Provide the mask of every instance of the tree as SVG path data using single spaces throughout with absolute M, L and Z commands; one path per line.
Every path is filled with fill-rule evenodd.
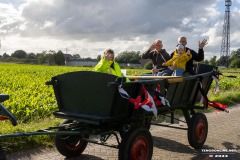
M 43 64 L 46 63 L 46 57 L 44 52 L 46 51 L 43 51 L 43 53 L 38 53 L 37 55 L 37 59 L 39 64 Z
M 119 54 L 115 57 L 115 60 L 120 63 L 135 63 L 139 64 L 141 59 L 141 56 L 139 50 L 138 52 L 132 51 L 125 51 Z
M 57 52 L 50 50 L 48 51 L 42 51 L 42 53 L 37 54 L 37 57 L 39 64 L 43 64 L 46 63 L 50 65 L 54 65 L 55 64 L 53 54 Z
M 47 54 L 46 55 L 46 61 L 48 65 L 54 65 L 55 64 L 53 54 L 49 54 L 51 53 Z
M 217 65 L 222 66 L 228 66 L 230 62 L 229 61 L 229 56 L 221 56 L 217 62 Z
M 235 58 L 233 57 L 238 58 L 240 58 L 240 48 L 238 49 L 236 50 L 238 51 L 232 51 L 231 56 L 231 58 Z
M 3 58 L 6 58 L 11 57 L 6 53 L 4 53 L 3 56 Z
M 204 60 L 204 64 L 207 64 L 208 66 L 209 62 L 208 60 Z
M 56 65 L 65 65 L 65 60 L 64 55 L 62 51 L 58 51 L 58 52 L 53 54 L 53 58 Z
M 98 55 L 97 57 L 97 61 L 100 61 L 101 59 L 101 55 Z
M 88 57 L 83 59 L 86 61 L 90 61 L 94 60 L 90 57 Z
M 54 56 L 53 56 L 56 52 L 52 50 L 49 50 L 47 54 L 46 55 L 46 62 L 50 65 L 54 65 L 55 64 L 54 60 Z
M 230 61 L 232 61 L 236 59 L 240 59 L 240 49 L 236 50 L 238 51 L 232 51 L 231 54 Z
M 240 59 L 236 59 L 232 60 L 229 66 L 231 68 L 240 68 Z
M 13 57 L 17 58 L 22 59 L 27 57 L 27 53 L 25 51 L 21 50 L 15 50 L 17 51 L 13 51 L 15 52 L 11 54 L 11 57 Z
M 29 59 L 36 59 L 37 57 L 34 53 L 30 53 L 28 54 L 27 54 L 26 58 Z
M 215 66 L 217 65 L 216 60 L 217 57 L 215 56 L 213 57 L 209 60 L 209 64 Z

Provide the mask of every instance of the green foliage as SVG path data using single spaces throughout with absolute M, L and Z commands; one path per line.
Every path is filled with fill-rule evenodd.
M 64 55 L 62 52 L 63 51 L 58 51 L 58 52 L 53 54 L 54 63 L 57 65 L 64 65 L 65 64 L 65 60 Z
M 240 58 L 238 59 L 233 59 L 230 64 L 229 67 L 232 68 L 240 68 Z
M 3 56 L 3 58 L 6 58 L 11 57 L 6 53 L 4 53 Z
M 36 148 L 42 146 L 46 146 L 50 147 L 54 146 L 54 141 L 53 136 L 46 135 L 43 135 L 39 136 L 25 136 L 12 138 L 8 138 L 0 139 L 0 146 L 2 146 L 7 153 L 12 153 L 23 150 Z M 52 117 L 48 117 L 50 118 L 33 121 L 32 121 L 26 124 L 22 123 L 20 123 L 16 126 L 12 126 L 9 121 L 1 121 L 0 126 L 0 134 L 6 134 L 20 132 L 33 132 L 51 127 L 52 126 L 57 126 L 64 120 Z
M 238 49 L 236 50 L 238 51 L 232 51 L 231 54 L 231 60 L 236 59 L 240 59 L 240 48 Z
M 97 57 L 97 61 L 100 61 L 101 59 L 101 55 L 98 55 Z
M 127 51 L 123 52 L 119 54 L 115 57 L 115 60 L 119 63 L 134 63 L 139 64 L 141 59 L 141 57 L 140 52 L 130 51 Z
M 29 53 L 28 55 L 27 53 L 26 59 L 36 59 L 37 58 L 35 54 L 33 53 Z
M 209 64 L 213 66 L 217 66 L 217 63 L 216 58 L 218 57 L 215 56 L 213 57 L 209 60 Z
M 217 62 L 216 63 L 217 66 L 228 66 L 229 64 L 229 56 L 221 56 Z
M 14 51 L 14 53 L 12 53 L 11 57 L 13 57 L 17 58 L 22 59 L 27 57 L 27 53 L 25 51 L 21 50 L 18 50 Z
M 224 75 L 219 77 L 219 92 L 216 94 L 214 94 L 213 90 L 215 86 L 214 80 L 211 86 L 211 88 L 208 95 L 209 95 L 209 99 L 214 101 L 222 103 L 227 105 L 232 104 L 239 103 L 240 101 L 239 97 L 240 95 L 240 85 L 239 81 L 240 77 L 240 69 L 231 69 L 225 68 L 227 69 L 221 69 L 220 72 Z
M 147 62 L 144 66 L 144 69 L 148 69 L 149 70 L 153 69 L 153 66 L 152 61 Z
M 233 51 L 232 50 L 231 55 L 226 56 L 224 55 L 219 58 L 220 59 L 216 61 L 216 59 L 216 56 L 214 56 L 210 61 L 212 62 L 209 64 L 213 65 L 215 64 L 215 61 L 216 63 L 216 65 L 220 66 L 224 66 L 232 68 L 240 68 L 239 64 L 240 58 L 240 49 L 235 50 L 237 51 Z
M 34 119 L 38 119 L 52 115 L 52 112 L 55 111 L 57 106 L 54 95 L 53 90 L 51 87 L 45 85 L 45 82 L 51 80 L 51 77 L 60 74 L 72 71 L 83 70 L 91 70 L 91 68 L 67 67 L 48 66 L 32 65 L 5 64 L 0 64 L 0 71 L 1 69 L 0 75 L 2 78 L 0 82 L 0 92 L 6 94 L 10 94 L 10 99 L 4 102 L 4 106 L 10 110 L 18 119 L 19 121 L 26 122 L 32 121 Z
M 141 75 L 142 74 L 150 72 L 148 71 L 150 70 L 142 69 L 127 69 L 127 75 Z
M 205 64 L 209 65 L 209 61 L 208 60 L 204 60 L 204 64 Z

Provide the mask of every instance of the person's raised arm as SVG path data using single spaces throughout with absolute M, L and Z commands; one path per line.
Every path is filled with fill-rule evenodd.
M 142 59 L 151 59 L 152 57 L 151 50 L 152 52 L 155 48 L 156 43 L 155 42 L 153 43 L 152 44 L 147 51 L 145 51 L 142 55 Z
M 198 48 L 199 46 L 198 52 L 197 54 L 194 50 L 190 50 L 192 55 L 192 59 L 199 62 L 203 60 L 204 60 L 204 50 L 203 49 L 208 43 L 207 39 L 203 39 L 202 41 L 199 41 L 199 45 Z
M 199 49 L 203 49 L 208 43 L 207 39 L 203 39 L 202 41 L 199 41 Z

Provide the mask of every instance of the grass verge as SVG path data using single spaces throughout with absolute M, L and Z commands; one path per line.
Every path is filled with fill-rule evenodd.
M 54 137 L 50 135 L 35 135 L 33 136 L 18 136 L 13 138 L 11 137 L 1 138 L 0 141 L 0 145 L 6 152 L 7 153 L 11 153 L 24 150 L 36 148 L 42 146 L 50 147 L 54 146 Z M 4 128 L 1 132 L 0 134 L 9 134 L 25 132 L 35 132 L 38 130 L 42 130 L 47 128 L 50 127 L 58 126 L 63 120 L 52 117 L 41 120 L 35 120 L 29 123 L 21 123 L 16 126 L 12 126 L 9 121 L 2 121 L 0 124 L 0 128 Z

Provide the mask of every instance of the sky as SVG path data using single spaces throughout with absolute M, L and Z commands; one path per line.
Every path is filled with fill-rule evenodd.
M 82 57 L 88 57 L 95 58 L 102 53 L 105 48 L 112 48 L 116 54 L 126 51 L 140 51 L 141 53 L 148 49 L 153 42 L 157 39 L 161 39 L 167 52 L 170 53 L 174 50 L 179 36 L 187 36 L 188 45 L 186 46 L 197 51 L 199 40 L 208 39 L 208 44 L 204 47 L 205 55 L 205 59 L 209 59 L 214 56 L 220 57 L 223 28 L 225 9 L 225 0 L 129 0 L 0 0 L 0 35 L 1 43 L 0 54 L 6 53 L 10 55 L 15 51 L 20 49 L 30 53 L 40 53 L 47 50 L 62 51 L 69 54 L 78 54 Z M 230 52 L 240 48 L 240 0 L 232 0 L 232 4 L 230 8 L 230 22 L 231 26 L 230 31 Z

